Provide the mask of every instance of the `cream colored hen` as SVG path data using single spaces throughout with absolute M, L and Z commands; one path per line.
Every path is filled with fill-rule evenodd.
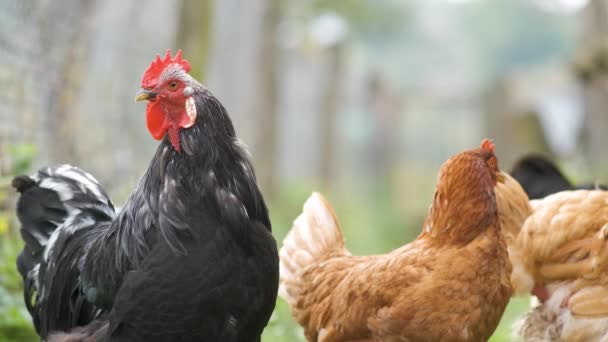
M 535 293 L 542 303 L 534 308 L 519 322 L 516 334 L 525 341 L 608 341 L 608 245 L 608 192 L 596 190 L 564 191 L 539 200 L 530 201 L 528 206 L 521 201 L 521 187 L 508 176 L 505 184 L 497 186 L 496 192 L 502 228 L 509 247 L 510 258 L 513 265 L 512 282 L 515 294 Z M 517 231 L 518 223 L 523 221 L 521 231 Z

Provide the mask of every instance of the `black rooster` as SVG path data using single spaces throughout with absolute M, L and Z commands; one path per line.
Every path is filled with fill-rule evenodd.
M 164 59 L 158 57 L 145 72 L 137 100 L 149 99 L 146 115 L 148 128 L 155 138 L 163 139 L 144 176 L 119 213 L 97 181 L 87 173 L 69 165 L 42 169 L 33 177 L 21 176 L 14 178 L 14 186 L 21 194 L 17 209 L 26 245 L 18 260 L 18 268 L 24 279 L 26 303 L 39 335 L 49 341 L 258 341 L 274 308 L 278 285 L 278 255 L 265 203 L 257 185 L 253 170 L 245 151 L 239 143 L 227 112 L 218 100 L 188 74 L 189 66 L 179 52 L 173 59 L 168 51 Z
M 596 189 L 606 190 L 608 189 L 605 185 L 591 183 L 579 185 L 574 185 L 567 179 L 553 162 L 543 156 L 537 155 L 528 155 L 517 161 L 510 173 L 512 177 L 520 183 L 530 199 L 540 199 L 557 192 L 569 190 L 585 189 L 589 190 Z

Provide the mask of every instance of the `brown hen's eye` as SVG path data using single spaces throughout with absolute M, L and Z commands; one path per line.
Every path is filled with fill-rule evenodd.
M 487 160 L 487 164 L 490 168 L 495 169 L 499 168 L 498 167 L 498 163 L 496 158 L 494 157 L 496 156 L 492 156 L 491 158 Z
M 172 81 L 169 85 L 170 88 L 173 89 L 177 88 L 177 83 L 176 81 Z

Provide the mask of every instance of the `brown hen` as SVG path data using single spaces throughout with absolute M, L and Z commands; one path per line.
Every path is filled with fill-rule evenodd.
M 368 256 L 352 256 L 346 248 L 336 216 L 328 202 L 320 194 L 314 193 L 305 203 L 303 212 L 296 220 L 281 249 L 281 279 L 280 294 L 288 303 L 296 320 L 302 325 L 309 341 L 483 341 L 489 338 L 497 326 L 511 294 L 510 276 L 511 268 L 504 239 L 501 234 L 494 186 L 502 180 L 492 142 L 484 140 L 481 148 L 462 152 L 449 159 L 442 167 L 432 204 L 421 234 L 415 241 L 387 254 Z

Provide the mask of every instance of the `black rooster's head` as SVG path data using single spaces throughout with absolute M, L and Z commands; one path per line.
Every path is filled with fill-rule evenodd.
M 203 86 L 188 74 L 191 65 L 182 57 L 181 49 L 173 59 L 169 49 L 163 59 L 158 55 L 145 72 L 142 79 L 141 88 L 137 94 L 136 101 L 149 100 L 146 111 L 147 127 L 154 139 L 161 140 L 167 132 L 171 143 L 178 153 L 181 147 L 179 136 L 180 130 L 190 128 L 195 124 L 197 116 L 197 109 L 193 93 L 204 90 Z

